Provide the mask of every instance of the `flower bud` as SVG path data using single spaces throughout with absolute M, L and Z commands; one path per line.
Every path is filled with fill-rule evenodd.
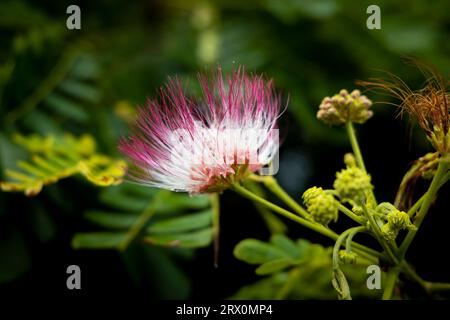
M 343 124 L 349 121 L 361 124 L 368 120 L 374 114 L 370 109 L 372 102 L 366 96 L 362 95 L 359 90 L 354 90 L 350 93 L 344 89 L 340 93 L 330 97 L 325 97 L 322 101 L 317 114 L 317 118 L 328 124 L 335 125 Z
M 387 217 L 391 212 L 398 210 L 395 206 L 388 202 L 382 202 L 376 207 L 376 211 Z
M 417 228 L 412 223 L 409 216 L 406 212 L 401 211 L 394 208 L 394 209 L 387 214 L 386 218 L 387 222 L 381 228 L 381 232 L 384 238 L 389 241 L 394 241 L 400 231 L 406 229 L 410 230 L 414 230 Z
M 388 223 L 385 223 L 381 228 L 381 233 L 385 240 L 390 241 L 394 241 L 396 238 L 398 234 L 399 230 L 396 230 L 393 226 Z
M 316 187 L 312 187 L 305 191 L 302 197 L 307 209 L 314 221 L 326 226 L 332 221 L 336 221 L 338 217 L 338 203 L 332 195 L 328 194 L 321 188 Z
M 364 211 L 362 206 L 358 205 L 354 205 L 352 208 L 352 212 L 356 214 L 357 215 L 363 215 Z
M 394 227 L 400 229 L 398 230 L 406 229 L 413 230 L 417 228 L 411 223 L 409 215 L 406 212 L 397 210 L 395 210 L 388 214 L 387 218 L 388 224 L 390 224 Z
M 334 188 L 337 192 L 342 201 L 353 201 L 357 203 L 361 203 L 366 197 L 366 193 L 371 191 L 373 188 L 370 175 L 366 173 L 358 167 L 349 167 L 342 170 L 336 174 L 336 178 L 333 185 Z
M 339 253 L 339 257 L 341 261 L 345 264 L 355 264 L 357 260 L 357 254 L 353 253 L 355 252 L 350 252 L 346 250 L 340 250 Z
M 351 153 L 346 153 L 344 156 L 344 162 L 347 167 L 356 167 L 356 160 L 353 154 Z

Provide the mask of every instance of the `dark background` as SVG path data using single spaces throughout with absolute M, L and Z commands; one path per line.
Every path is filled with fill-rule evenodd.
M 281 149 L 279 181 L 297 200 L 308 186 L 332 187 L 335 172 L 343 167 L 343 154 L 351 150 L 342 128 L 330 128 L 315 120 L 315 113 L 322 98 L 337 92 L 342 88 L 355 89 L 354 81 L 379 75 L 379 68 L 399 75 L 414 88 L 419 88 L 424 79 L 418 70 L 402 63 L 402 57 L 413 55 L 426 62 L 434 64 L 446 76 L 450 70 L 449 1 L 380 1 L 382 30 L 367 30 L 366 25 L 368 2 L 323 0 L 317 1 L 81 1 L 82 30 L 69 32 L 65 27 L 67 5 L 62 1 L 1 1 L 0 6 L 0 67 L 14 61 L 14 75 L 0 84 L 0 168 L 5 169 L 14 158 L 10 151 L 9 137 L 15 131 L 44 133 L 63 130 L 77 134 L 88 132 L 98 138 L 100 147 L 105 153 L 116 155 L 116 140 L 126 133 L 126 123 L 114 107 L 122 100 L 132 107 L 145 103 L 146 97 L 153 96 L 168 75 L 177 75 L 192 82 L 197 72 L 213 68 L 219 64 L 227 71 L 241 64 L 249 71 L 261 72 L 273 79 L 289 106 L 280 123 L 285 140 Z M 67 179 L 47 188 L 36 198 L 26 198 L 21 194 L 0 193 L 0 271 L 3 290 L 66 290 L 66 267 L 71 264 L 80 265 L 82 272 L 82 289 L 89 291 L 123 291 L 141 289 L 152 298 L 226 298 L 243 286 L 258 280 L 253 267 L 236 260 L 232 254 L 234 246 L 244 238 L 268 239 L 270 234 L 252 204 L 229 191 L 221 196 L 221 242 L 219 267 L 214 269 L 212 248 L 196 250 L 191 259 L 175 258 L 175 264 L 166 264 L 166 249 L 151 247 L 136 243 L 123 255 L 113 251 L 72 250 L 70 244 L 73 233 L 92 228 L 81 216 L 82 212 L 96 204 L 99 190 L 76 179 Z M 27 120 L 27 114 L 12 124 L 7 116 L 43 80 L 58 58 L 76 45 L 91 59 L 98 74 L 94 84 L 101 98 L 88 106 L 89 120 L 82 124 L 47 113 L 49 121 Z M 375 116 L 363 126 L 357 128 L 366 165 L 372 176 L 378 200 L 393 201 L 397 187 L 411 162 L 431 149 L 423 135 L 406 117 L 401 118 L 393 106 L 374 104 Z M 450 282 L 447 242 L 449 215 L 448 195 L 450 190 L 446 187 L 424 223 L 407 256 L 425 279 Z M 325 239 L 287 222 L 291 238 L 304 238 L 327 245 L 333 245 Z M 341 217 L 336 229 L 341 230 L 348 221 Z M 384 101 L 385 97 L 368 94 L 373 101 Z

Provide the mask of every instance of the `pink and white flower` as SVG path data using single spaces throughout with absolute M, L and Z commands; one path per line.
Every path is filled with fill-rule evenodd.
M 199 79 L 204 98 L 198 101 L 186 97 L 180 81 L 176 78 L 170 79 L 165 87 L 160 89 L 159 99 L 149 100 L 146 107 L 139 109 L 137 119 L 132 127 L 132 134 L 130 138 L 121 140 L 119 148 L 129 159 L 132 165 L 129 172 L 131 179 L 138 183 L 170 190 L 197 193 L 221 191 L 271 163 L 277 155 L 279 144 L 277 122 L 280 112 L 280 98 L 274 93 L 272 81 L 266 81 L 260 76 L 246 74 L 240 70 L 235 71 L 232 75 L 224 79 L 220 68 L 210 81 L 205 75 L 200 75 Z

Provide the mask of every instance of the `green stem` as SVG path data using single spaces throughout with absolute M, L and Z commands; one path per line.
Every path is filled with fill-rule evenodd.
M 286 210 L 272 203 L 265 199 L 260 197 L 243 187 L 235 183 L 232 188 L 236 192 L 249 199 L 255 201 L 280 214 L 289 219 L 330 238 L 335 239 L 335 233 L 319 224 L 305 219 Z
M 385 300 L 390 300 L 392 297 L 395 287 L 401 268 L 397 266 L 396 267 L 392 267 L 389 271 L 387 277 L 385 288 L 383 292 L 382 299 Z
M 259 176 L 253 175 L 251 178 L 256 181 L 263 182 L 266 187 L 288 206 L 301 216 L 306 219 L 311 220 L 309 213 L 294 200 L 278 183 L 276 179 L 272 176 Z
M 234 184 L 232 187 L 233 190 L 246 198 L 261 204 L 273 211 L 283 216 L 300 224 L 305 227 L 313 230 L 331 239 L 335 240 L 339 237 L 336 233 L 331 230 L 324 227 L 318 223 L 307 220 L 276 205 L 270 202 L 265 199 L 260 197 L 248 190 L 238 184 Z M 354 248 L 363 254 L 368 258 L 374 261 L 373 257 L 379 258 L 383 259 L 384 257 L 381 253 L 357 243 L 353 243 Z
M 343 272 L 340 268 L 339 252 L 343 242 L 349 236 L 358 232 L 367 230 L 362 226 L 346 229 L 338 238 L 335 243 L 332 254 L 333 275 L 333 279 L 332 283 L 335 288 L 339 293 L 341 299 L 352 300 L 349 287 L 347 281 Z
M 359 167 L 365 172 L 367 172 L 366 169 L 357 139 L 353 125 L 351 121 L 347 121 L 346 123 L 346 127 L 350 142 L 355 156 L 358 167 Z
M 303 208 L 282 189 L 279 185 L 276 179 L 271 176 L 261 176 L 253 175 L 249 177 L 255 181 L 264 183 L 267 188 L 276 195 L 284 202 L 298 213 L 304 217 L 309 221 L 311 221 L 309 213 Z M 356 215 L 350 210 L 341 204 L 339 204 L 339 209 L 345 214 L 355 221 L 363 225 L 365 224 L 365 220 Z M 326 228 L 323 229 L 334 233 L 334 237 L 330 237 L 334 240 L 336 240 L 338 236 L 337 234 Z M 356 243 L 355 246 L 360 251 L 362 246 Z M 370 260 L 372 258 L 369 256 L 365 256 Z
M 124 239 L 118 247 L 119 251 L 125 251 L 133 240 L 145 226 L 150 218 L 155 214 L 157 205 L 162 194 L 161 190 L 158 194 L 156 194 L 148 206 L 144 210 L 137 220 L 133 224 L 126 234 Z
M 417 200 L 415 204 L 407 211 L 408 215 L 412 218 L 416 212 L 417 212 L 426 196 L 426 192 L 422 197 Z M 449 180 L 450 176 L 450 171 L 449 171 L 442 177 L 438 188 L 440 188 Z
M 436 196 L 437 192 L 442 184 L 442 178 L 446 173 L 448 168 L 448 164 L 447 159 L 441 159 L 438 166 L 437 170 L 429 187 L 422 202 L 420 209 L 415 218 L 414 224 L 417 228 L 409 231 L 403 242 L 400 247 L 400 256 L 404 257 L 424 219 L 427 214 L 432 202 Z
M 356 227 L 351 229 L 353 229 L 353 231 L 352 232 L 348 234 L 346 241 L 346 246 L 345 246 L 347 251 L 350 252 L 352 251 L 352 245 L 353 237 L 358 233 L 363 232 L 367 232 L 367 228 L 365 227 Z
M 362 205 L 363 211 L 371 226 L 371 229 L 375 235 L 376 238 L 388 255 L 391 261 L 396 265 L 400 262 L 399 261 L 389 245 L 384 239 L 381 233 L 381 231 L 372 214 L 368 212 L 367 208 L 363 203 Z
M 401 264 L 400 265 L 402 269 L 402 272 L 412 280 L 416 281 L 419 285 L 420 285 L 426 290 L 427 290 L 426 285 L 426 281 L 421 278 L 407 262 L 403 260 Z
M 425 282 L 427 289 L 428 292 L 430 293 L 438 291 L 450 291 L 450 283 L 432 282 Z
M 442 177 L 441 182 L 441 186 L 450 180 L 450 171 L 449 171 Z
M 349 209 L 340 203 L 339 204 L 339 210 L 353 220 L 358 223 L 364 226 L 365 220 L 354 213 Z
M 212 225 L 213 230 L 214 248 L 214 266 L 218 268 L 218 260 L 219 246 L 220 224 L 220 204 L 219 197 L 218 193 L 212 193 L 210 196 L 211 205 L 213 214 Z
M 362 169 L 366 174 L 367 172 L 364 161 L 362 155 L 355 132 L 352 121 L 347 121 L 346 124 L 347 133 L 352 147 L 353 152 L 355 156 L 358 167 Z M 373 190 L 370 193 L 371 201 L 372 199 L 374 203 L 376 206 L 376 198 L 374 193 Z
M 408 211 L 407 214 L 408 214 L 411 219 L 420 207 L 422 203 L 425 198 L 426 193 L 425 195 L 424 195 L 420 198 L 416 202 Z
M 409 183 L 414 177 L 416 175 L 422 164 L 421 165 L 420 161 L 416 161 L 412 167 L 408 170 L 402 179 L 397 192 L 394 203 L 394 206 L 398 208 L 401 206 L 403 198 L 404 198 L 406 189 Z
M 339 250 L 342 245 L 342 242 L 351 234 L 355 234 L 358 232 L 365 231 L 366 229 L 365 227 L 361 226 L 357 227 L 356 227 L 345 230 L 342 234 L 338 236 L 338 237 L 333 248 L 333 267 L 338 269 L 339 265 Z
M 450 159 L 445 160 L 447 161 L 446 168 L 444 169 L 448 170 L 443 174 L 442 173 L 442 177 L 439 182 L 438 189 L 439 189 L 450 180 L 450 169 L 449 171 L 450 163 Z
M 277 215 L 264 206 L 258 203 L 254 203 L 255 207 L 260 214 L 266 225 L 271 234 L 285 233 L 287 232 L 287 228 L 278 215 Z M 252 192 L 263 198 L 266 196 L 266 191 L 263 186 L 258 183 L 245 183 L 245 187 Z
M 433 282 L 427 281 L 421 278 L 413 269 L 409 264 L 404 261 L 403 262 L 401 266 L 404 273 L 405 274 L 411 279 L 415 281 L 428 293 L 432 293 L 438 291 L 443 291 L 450 290 L 450 283 Z

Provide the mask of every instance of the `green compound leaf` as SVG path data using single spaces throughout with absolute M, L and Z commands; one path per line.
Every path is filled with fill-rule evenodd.
M 54 112 L 62 116 L 70 119 L 78 123 L 86 124 L 89 119 L 89 114 L 84 110 L 82 106 L 73 101 L 58 94 L 52 92 L 45 100 L 46 105 Z
M 94 139 L 87 134 L 77 138 L 69 134 L 62 136 L 51 136 L 44 137 L 37 135 L 23 136 L 18 134 L 13 137 L 13 141 L 21 146 L 31 153 L 31 161 L 17 161 L 18 170 L 5 169 L 5 174 L 10 180 L 0 182 L 0 188 L 4 191 L 10 191 L 23 192 L 28 196 L 34 196 L 38 194 L 44 186 L 55 183 L 61 179 L 78 174 L 83 176 L 92 183 L 99 186 L 108 186 L 121 183 L 123 177 L 126 169 L 126 163 L 121 160 L 116 160 L 104 155 L 96 153 L 96 144 Z
M 285 257 L 283 258 L 272 260 L 265 262 L 255 270 L 258 275 L 265 275 L 277 272 L 282 270 L 288 267 L 299 264 L 306 255 L 311 253 L 311 249 L 313 249 L 313 245 L 302 240 L 297 244 L 290 239 L 285 236 L 280 234 L 277 234 L 271 237 L 271 249 L 277 249 L 282 251 Z
M 210 245 L 212 240 L 213 232 L 212 228 L 207 228 L 201 230 L 187 233 L 171 234 L 166 234 L 146 236 L 143 241 L 153 245 L 158 245 L 171 247 L 188 248 L 196 248 L 205 247 Z
M 263 275 L 278 272 L 288 267 L 301 265 L 306 262 L 325 255 L 328 256 L 327 252 L 322 246 L 313 244 L 305 240 L 300 239 L 296 242 L 281 234 L 277 234 L 272 236 L 269 243 L 254 239 L 246 239 L 242 241 L 235 247 L 234 252 L 235 257 L 247 263 L 260 265 L 256 270 L 256 274 Z
M 100 200 L 107 209 L 87 211 L 84 215 L 86 219 L 102 228 L 107 232 L 113 234 L 117 233 L 119 241 L 112 243 L 110 247 L 119 250 L 125 250 L 136 238 L 148 244 L 168 247 L 191 248 L 198 248 L 210 245 L 213 239 L 212 220 L 213 214 L 209 197 L 204 195 L 196 196 L 190 196 L 186 194 L 169 192 L 132 184 L 123 184 L 103 190 L 100 195 Z M 74 237 L 72 245 L 78 249 L 96 249 L 96 237 L 92 238 L 90 233 L 81 233 Z
M 206 227 L 211 226 L 212 214 L 212 210 L 208 210 L 184 216 L 167 219 L 156 222 L 149 227 L 148 231 L 153 234 L 170 233 L 184 232 Z
M 70 79 L 64 81 L 60 84 L 59 89 L 65 93 L 79 100 L 93 103 L 97 103 L 100 100 L 101 94 L 100 90 L 89 83 L 83 82 L 77 79 Z
M 115 248 L 123 241 L 125 237 L 125 233 L 103 232 L 93 232 L 89 233 L 82 233 L 76 234 L 72 240 L 72 247 L 75 249 L 85 248 L 86 249 L 108 249 Z
M 235 257 L 250 264 L 261 264 L 269 262 L 275 260 L 279 259 L 288 258 L 288 255 L 282 250 L 270 244 L 254 239 L 246 239 L 242 241 L 235 247 L 234 252 Z
M 132 213 L 122 213 L 124 212 L 116 213 L 106 211 L 102 211 L 92 210 L 93 211 L 88 211 L 83 215 L 87 220 L 98 225 L 108 229 L 117 229 L 115 230 L 127 229 L 131 227 L 137 219 L 139 215 Z
M 367 275 L 366 271 L 367 265 L 363 263 L 343 266 L 346 278 L 341 270 L 333 271 L 332 256 L 332 248 L 326 248 L 318 244 L 314 244 L 304 239 L 299 239 L 295 242 L 284 236 L 272 236 L 269 243 L 253 239 L 247 239 L 240 242 L 235 248 L 234 253 L 237 258 L 245 262 L 258 265 L 256 275 L 267 276 L 253 284 L 241 288 L 231 299 L 239 299 L 336 299 L 336 289 L 338 289 L 338 299 L 350 299 L 349 284 L 352 288 L 352 297 L 364 297 L 379 298 L 380 293 L 375 290 L 369 290 L 366 285 Z
M 278 262 L 267 265 L 262 270 L 269 270 L 277 266 L 277 268 L 284 264 L 286 268 L 289 264 L 286 262 L 291 260 L 291 264 L 295 263 L 300 260 L 309 253 L 309 249 L 314 247 L 306 240 L 299 240 L 299 243 L 296 243 L 284 235 L 280 234 L 276 234 L 271 237 L 269 243 L 254 239 L 246 239 L 240 242 L 234 249 L 234 254 L 237 258 L 250 264 L 264 264 L 276 261 Z M 283 262 L 278 261 L 283 259 Z
M 256 274 L 261 275 L 266 275 L 281 271 L 282 270 L 296 263 L 294 261 L 290 259 L 279 259 L 277 260 L 273 260 L 265 263 L 260 266 L 256 269 Z
M 189 196 L 185 194 L 181 193 L 166 193 L 167 198 L 166 201 L 162 201 L 158 203 L 158 211 L 162 213 L 170 213 L 176 212 L 182 210 L 199 210 L 209 206 L 210 204 L 210 200 L 208 196 Z
M 299 259 L 304 252 L 301 247 L 286 236 L 279 234 L 277 234 L 271 237 L 271 243 L 276 247 L 288 254 L 292 259 Z M 304 244 L 302 240 L 300 246 Z

